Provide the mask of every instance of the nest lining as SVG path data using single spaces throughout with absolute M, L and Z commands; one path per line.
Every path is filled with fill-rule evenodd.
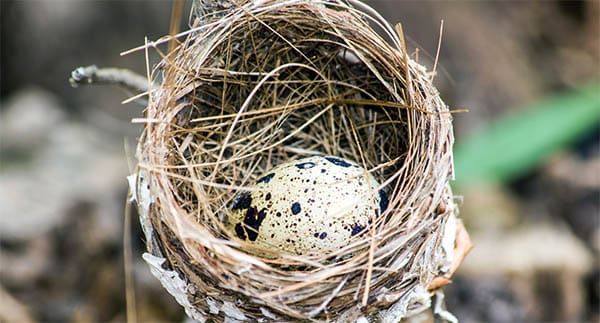
M 177 272 L 186 285 L 185 293 L 198 318 L 246 317 L 253 318 L 330 320 L 336 318 L 356 319 L 402 302 L 404 315 L 415 306 L 414 293 L 428 284 L 447 264 L 439 245 L 445 221 L 455 212 L 448 183 L 452 168 L 452 137 L 450 116 L 424 68 L 408 58 L 396 35 L 389 33 L 389 37 L 396 40 L 395 46 L 390 45 L 368 25 L 376 22 L 389 31 L 393 30 L 382 21 L 340 1 L 267 1 L 242 5 L 188 37 L 154 72 L 161 86 L 153 93 L 146 114 L 148 121 L 138 145 L 138 176 L 150 191 L 147 213 L 141 211 L 150 253 L 167 259 L 162 268 Z M 258 247 L 237 238 L 222 225 L 234 197 L 275 165 L 311 155 L 332 155 L 356 161 L 376 177 L 390 196 L 390 204 L 368 233 L 334 254 L 310 257 L 288 255 Z M 226 305 L 240 312 L 223 310 Z

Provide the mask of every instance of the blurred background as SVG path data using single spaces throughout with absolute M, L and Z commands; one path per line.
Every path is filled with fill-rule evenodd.
M 599 322 L 600 284 L 598 257 L 600 250 L 600 86 L 600 1 L 399 1 L 367 1 L 392 23 L 401 22 L 409 41 L 409 49 L 429 70 L 433 67 L 442 19 L 444 32 L 435 82 L 450 109 L 469 109 L 455 115 L 457 181 L 454 186 L 464 222 L 475 245 L 450 286 L 445 288 L 447 308 L 464 322 Z M 124 321 L 123 230 L 128 176 L 139 126 L 130 123 L 131 118 L 141 116 L 143 107 L 135 103 L 121 104 L 130 94 L 111 86 L 71 88 L 67 80 L 73 68 L 89 65 L 124 67 L 145 74 L 143 51 L 122 57 L 118 53 L 168 34 L 171 1 L 4 1 L 0 1 L 0 322 Z M 143 239 L 134 213 L 132 238 L 138 317 L 140 321 L 184 322 L 183 311 L 151 275 L 142 260 Z

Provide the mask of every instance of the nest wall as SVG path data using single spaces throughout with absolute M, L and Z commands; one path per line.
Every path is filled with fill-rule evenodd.
M 154 77 L 160 85 L 152 94 L 146 113 L 147 122 L 138 146 L 137 199 L 150 254 L 165 259 L 158 269 L 176 273 L 183 304 L 191 317 L 198 319 L 277 319 L 345 320 L 373 316 L 390 307 L 401 306 L 399 318 L 425 304 L 415 293 L 424 291 L 431 280 L 445 270 L 448 260 L 440 246 L 446 220 L 456 212 L 448 183 L 452 175 L 452 136 L 451 117 L 425 69 L 407 56 L 399 35 L 376 14 L 341 1 L 263 1 L 242 3 L 222 16 L 191 27 L 195 30 L 154 69 Z M 367 233 L 340 251 L 325 255 L 304 257 L 283 254 L 242 241 L 225 229 L 224 222 L 236 193 L 245 190 L 267 171 L 278 164 L 312 155 L 333 155 L 356 161 L 377 178 L 390 198 L 389 206 Z M 372 26 L 383 30 L 383 38 Z

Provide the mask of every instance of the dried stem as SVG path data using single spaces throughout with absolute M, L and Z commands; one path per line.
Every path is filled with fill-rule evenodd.
M 134 93 L 143 92 L 147 92 L 155 86 L 147 78 L 127 69 L 117 68 L 99 68 L 94 65 L 84 67 L 80 67 L 72 71 L 69 81 L 72 87 L 77 87 L 81 85 L 100 84 L 113 84 L 121 87 Z

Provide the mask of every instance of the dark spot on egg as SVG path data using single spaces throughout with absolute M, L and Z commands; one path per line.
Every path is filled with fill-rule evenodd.
M 246 209 L 250 207 L 252 202 L 252 198 L 250 192 L 240 192 L 235 198 L 233 202 L 232 208 L 233 210 L 237 210 Z
M 295 166 L 299 169 L 308 169 L 312 168 L 316 166 L 316 164 L 312 162 L 303 162 L 305 163 L 296 164 Z
M 326 238 L 327 237 L 327 233 L 326 232 L 322 232 L 321 234 L 320 232 L 319 239 L 320 239 L 322 240 Z
M 323 168 L 322 170 L 321 168 L 321 173 L 326 173 L 327 171 L 327 170 Z
M 351 164 L 345 161 L 338 158 L 332 157 L 325 157 L 325 159 L 337 166 L 344 167 L 350 167 L 351 165 Z
M 385 212 L 389 204 L 389 201 L 387 195 L 383 189 L 382 189 L 380 190 L 379 191 L 379 196 L 380 198 L 379 205 L 381 213 Z
M 237 223 L 235 226 L 235 232 L 238 238 L 245 240 L 246 239 L 246 235 L 244 229 L 241 224 L 242 223 Z
M 314 235 L 315 238 L 319 237 L 319 233 L 317 232 L 315 232 Z
M 267 201 L 271 199 L 271 194 L 269 191 L 265 196 L 265 200 L 267 200 Z
M 281 217 L 282 216 L 281 212 L 277 212 L 276 215 L 277 217 Z
M 361 232 L 366 227 L 359 225 L 361 224 L 355 223 L 352 227 L 351 237 Z
M 250 241 L 256 241 L 258 235 L 258 231 L 266 215 L 265 208 L 257 212 L 257 208 L 253 207 L 248 208 L 243 222 L 246 225 L 245 230 L 248 237 Z
M 294 215 L 296 215 L 301 212 L 301 204 L 298 202 L 294 202 L 291 207 L 291 210 Z
M 269 183 L 271 180 L 275 175 L 275 173 L 271 173 L 257 180 L 257 184 L 260 183 Z

